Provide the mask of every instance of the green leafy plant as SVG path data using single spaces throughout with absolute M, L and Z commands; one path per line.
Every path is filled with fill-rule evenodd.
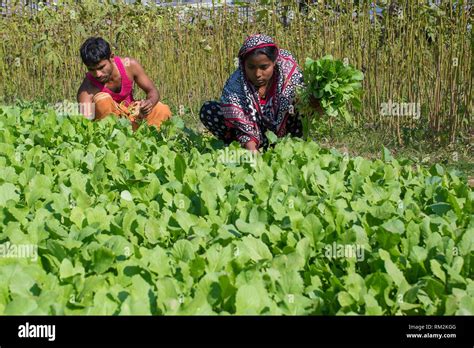
M 279 315 L 474 315 L 473 249 L 474 223 L 474 192 L 457 174 L 438 165 L 428 169 L 414 167 L 412 163 L 399 161 L 384 148 L 380 159 L 372 161 L 321 148 L 317 143 L 294 138 L 277 141 L 274 147 L 256 158 L 256 167 L 237 159 L 230 163 L 226 155 L 242 148 L 236 143 L 225 149 L 210 138 L 195 136 L 177 117 L 164 123 L 160 131 L 144 126 L 132 132 L 129 119 L 109 117 L 99 122 L 91 122 L 80 116 L 58 115 L 44 103 L 25 103 L 20 106 L 0 106 L 0 303 L 0 315 L 175 315 L 236 314 Z M 19 256 L 14 249 L 24 245 L 37 246 L 37 254 Z
M 319 102 L 323 112 L 330 117 L 334 117 L 341 118 L 350 123 L 352 118 L 347 107 L 352 104 L 354 108 L 360 110 L 361 106 L 362 86 L 361 82 L 364 77 L 363 73 L 350 65 L 346 64 L 342 61 L 334 59 L 330 54 L 318 60 L 307 58 L 304 67 L 304 75 L 305 87 L 299 91 L 299 98 L 298 107 L 300 111 L 305 117 L 304 134 L 308 134 L 311 123 L 314 119 L 314 116 L 319 114 L 314 105 Z

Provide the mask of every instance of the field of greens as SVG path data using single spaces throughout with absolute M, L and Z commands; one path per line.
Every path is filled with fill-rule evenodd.
M 328 315 L 355 314 L 380 315 L 474 315 L 474 219 L 473 192 L 464 179 L 438 165 L 425 169 L 392 157 L 387 149 L 382 150 L 379 160 L 371 161 L 320 148 L 316 142 L 285 138 L 262 155 L 251 157 L 234 144 L 227 148 L 214 139 L 201 136 L 186 128 L 177 116 L 159 131 L 144 126 L 133 134 L 128 121 L 111 118 L 95 123 L 75 115 L 61 116 L 39 103 L 0 107 L 0 245 L 12 254 L 13 246 L 32 245 L 37 247 L 37 257 L 0 257 L 0 314 L 305 314 Z

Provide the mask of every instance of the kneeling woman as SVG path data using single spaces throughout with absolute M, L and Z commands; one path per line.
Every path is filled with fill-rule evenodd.
M 268 140 L 265 135 L 266 130 L 270 130 L 280 137 L 290 134 L 294 136 L 302 136 L 302 122 L 294 107 L 297 86 L 303 86 L 303 78 L 301 70 L 290 52 L 280 49 L 268 35 L 254 35 L 247 38 L 239 52 L 239 67 L 226 82 L 220 102 L 206 102 L 201 109 L 200 116 L 202 123 L 217 137 L 227 143 L 237 140 L 247 149 L 254 151 L 268 146 Z

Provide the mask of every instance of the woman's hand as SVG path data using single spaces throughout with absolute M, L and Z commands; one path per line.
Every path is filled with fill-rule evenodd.
M 320 104 L 320 100 L 311 95 L 309 100 L 310 104 L 318 113 L 318 114 L 323 115 L 324 113 L 324 111 Z
M 257 144 L 253 141 L 252 140 L 250 141 L 245 144 L 245 148 L 255 154 L 256 153 L 258 153 Z

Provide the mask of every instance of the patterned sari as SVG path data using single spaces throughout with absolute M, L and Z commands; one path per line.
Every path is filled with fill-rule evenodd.
M 246 77 L 243 58 L 252 51 L 269 46 L 278 47 L 269 36 L 259 34 L 248 37 L 239 51 L 239 67 L 230 77 L 226 83 L 223 91 L 220 103 L 210 102 L 206 103 L 201 110 L 201 119 L 204 125 L 213 133 L 220 138 L 226 141 L 239 140 L 243 145 L 252 140 L 260 147 L 265 147 L 267 143 L 265 131 L 270 130 L 280 137 L 290 133 L 297 136 L 301 136 L 301 122 L 297 116 L 293 106 L 297 87 L 303 85 L 303 77 L 300 69 L 291 53 L 285 50 L 279 49 L 274 72 L 273 83 L 277 85 L 272 88 L 273 92 L 267 98 L 266 102 L 263 106 L 259 101 L 258 92 L 252 84 Z

